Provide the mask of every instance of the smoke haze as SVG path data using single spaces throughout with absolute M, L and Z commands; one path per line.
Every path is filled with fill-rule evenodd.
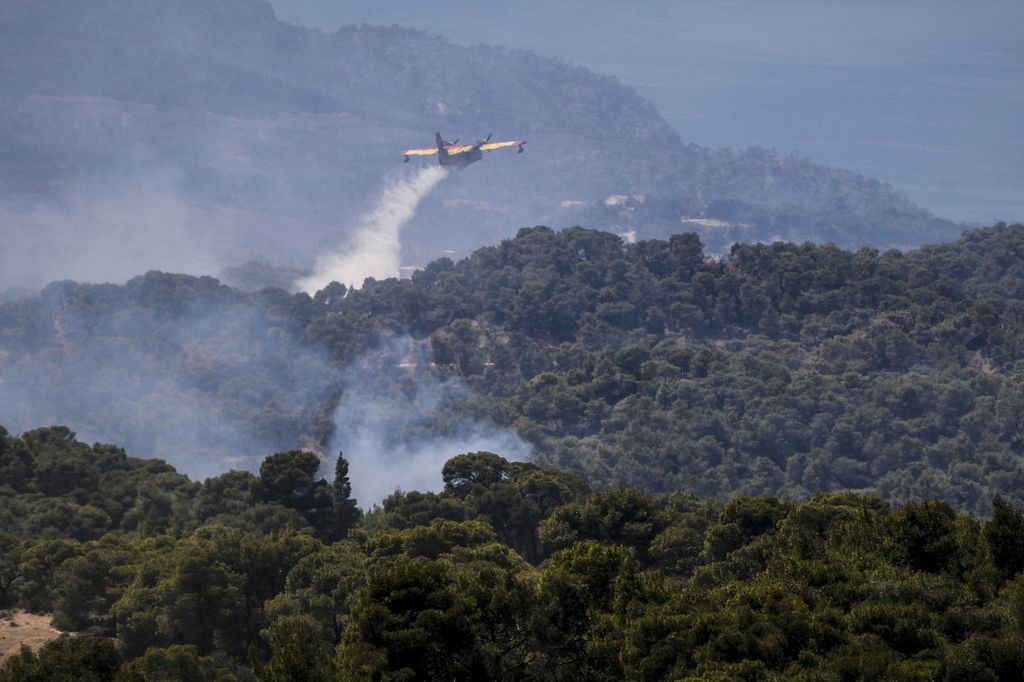
M 367 277 L 382 279 L 399 276 L 401 247 L 400 230 L 413 216 L 419 204 L 448 174 L 448 170 L 440 166 L 427 166 L 403 178 L 392 181 L 383 192 L 375 208 L 363 218 L 344 249 L 324 254 L 316 260 L 313 274 L 297 281 L 295 286 L 303 291 L 314 293 L 333 281 L 358 289 Z
M 49 285 L 39 295 L 4 304 L 7 320 L 20 313 L 21 325 L 7 329 L 6 346 L 0 350 L 0 424 L 15 433 L 50 425 L 68 425 L 82 441 L 115 443 L 134 456 L 162 458 L 197 481 L 233 469 L 255 470 L 271 453 L 329 443 L 331 456 L 343 451 L 351 466 L 350 475 L 356 499 L 367 507 L 397 490 L 439 490 L 443 462 L 460 453 L 488 450 L 510 459 L 526 459 L 531 447 L 514 432 L 497 429 L 481 417 L 468 386 L 456 378 L 440 379 L 430 358 L 429 341 L 387 338 L 343 369 L 335 367 L 324 348 L 300 343 L 273 300 L 286 305 L 290 299 L 271 293 L 246 296 L 218 284 L 215 280 L 153 272 L 122 285 L 77 285 L 68 281 Z
M 0 288 L 15 285 L 40 287 L 55 279 L 101 282 L 123 281 L 151 269 L 190 273 L 214 273 L 224 264 L 215 257 L 215 242 L 223 221 L 181 195 L 179 174 L 169 167 L 147 170 L 134 176 L 110 174 L 92 181 L 82 181 L 71 187 L 56 201 L 40 202 L 33 206 L 0 205 L 0 223 L 4 236 L 4 248 L 0 250 Z
M 336 394 L 340 373 L 331 366 L 323 350 L 298 343 L 265 306 L 257 305 L 210 281 L 153 272 L 122 287 L 57 284 L 48 286 L 39 297 L 8 304 L 33 320 L 10 332 L 18 341 L 0 352 L 0 423 L 15 433 L 55 424 L 68 426 L 85 442 L 109 442 L 123 447 L 133 456 L 162 458 L 197 480 L 231 469 L 256 469 L 264 457 L 276 451 L 303 446 L 328 434 L 315 432 L 322 413 L 326 422 L 331 396 Z M 170 306 L 184 292 L 206 286 L 174 313 L 154 309 L 155 305 Z M 146 297 L 150 300 L 132 304 L 124 299 Z
M 471 398 L 467 386 L 456 379 L 440 379 L 432 373 L 426 352 L 409 338 L 392 341 L 365 355 L 347 369 L 344 376 L 345 391 L 334 415 L 335 434 L 330 444 L 332 456 L 340 450 L 349 462 L 353 495 L 364 508 L 378 503 L 396 490 L 439 491 L 442 486 L 441 470 L 445 461 L 458 454 L 479 451 L 494 452 L 510 460 L 524 460 L 532 453 L 529 444 L 514 432 L 498 429 L 460 410 L 460 405 Z

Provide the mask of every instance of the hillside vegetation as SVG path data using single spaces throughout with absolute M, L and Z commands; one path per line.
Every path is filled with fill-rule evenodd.
M 597 485 L 628 485 L 720 495 L 738 491 L 805 497 L 814 492 L 849 488 L 870 490 L 896 500 L 938 496 L 978 513 L 996 491 L 1023 503 L 1024 309 L 1019 298 L 1024 240 L 1022 226 L 999 226 L 966 234 L 960 243 L 911 252 L 843 251 L 831 246 L 781 244 L 737 246 L 725 261 L 706 260 L 694 234 L 623 246 L 615 236 L 576 229 L 556 233 L 543 228 L 522 231 L 517 239 L 480 251 L 459 265 L 437 262 L 408 282 L 379 283 L 337 301 L 330 315 L 313 319 L 306 331 L 343 357 L 353 353 L 349 338 L 367 326 L 430 336 L 436 362 L 463 376 L 495 402 L 486 412 L 501 423 L 513 425 L 536 445 L 541 460 L 579 472 Z
M 465 382 L 470 393 L 442 404 L 416 428 L 440 432 L 461 418 L 513 428 L 532 443 L 537 461 L 575 472 L 597 487 L 629 485 L 657 492 L 684 490 L 701 495 L 770 494 L 805 500 L 817 492 L 856 489 L 894 501 L 940 497 L 963 511 L 983 516 L 994 494 L 1024 505 L 1024 286 L 1024 227 L 999 225 L 966 233 L 960 241 L 905 253 L 790 244 L 736 246 L 726 259 L 708 259 L 694 234 L 624 245 L 616 235 L 575 228 L 559 232 L 536 227 L 460 262 L 437 260 L 410 280 L 370 281 L 359 291 L 332 284 L 312 298 L 271 289 L 245 295 L 206 278 L 150 273 L 121 286 L 55 283 L 39 295 L 0 304 L 0 376 L 8 388 L 0 398 L 10 428 L 23 431 L 43 423 L 69 423 L 95 440 L 121 433 L 130 452 L 164 458 L 206 476 L 237 465 L 250 467 L 268 451 L 330 443 L 337 400 L 408 394 L 422 378 L 386 351 L 389 339 L 402 338 L 432 361 L 428 374 Z M 362 385 L 346 385 L 343 369 L 357 360 L 374 368 Z
M 0 430 L 0 500 L 35 504 L 15 516 L 15 534 L 0 533 L 0 606 L 53 612 L 55 625 L 84 634 L 48 643 L 35 655 L 26 648 L 0 667 L 0 680 L 264 680 L 467 679 L 512 680 L 805 679 L 1017 679 L 1024 666 L 1024 514 L 998 497 L 984 526 L 939 501 L 918 501 L 894 508 L 875 496 L 822 493 L 803 505 L 765 496 L 716 501 L 678 492 L 656 495 L 624 487 L 595 493 L 578 477 L 480 452 L 455 456 L 443 466 L 443 493 L 398 492 L 362 518 L 350 497 L 346 461 L 338 457 L 333 484 L 317 478 L 318 457 L 302 451 L 279 452 L 263 460 L 258 476 L 234 471 L 196 485 L 163 464 L 135 460 L 112 445 L 85 446 L 59 426 L 12 437 Z M 49 511 L 62 506 L 89 520 L 87 529 Z

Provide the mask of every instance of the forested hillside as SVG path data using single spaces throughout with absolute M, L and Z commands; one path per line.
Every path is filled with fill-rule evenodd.
M 877 497 L 844 493 L 818 495 L 804 505 L 771 497 L 737 497 L 727 502 L 676 492 L 656 495 L 624 487 L 595 493 L 578 477 L 480 452 L 454 456 L 443 467 L 442 493 L 398 492 L 364 517 L 351 500 L 346 462 L 338 457 L 333 484 L 317 478 L 318 457 L 302 451 L 279 452 L 263 460 L 258 475 L 235 471 L 195 484 L 162 463 L 133 459 L 113 445 L 85 446 L 64 428 L 48 428 L 15 438 L 0 429 L 0 597 L 0 607 L 52 612 L 56 626 L 81 633 L 11 657 L 0 669 L 0 680 L 265 680 L 466 679 L 513 680 L 806 679 L 1018 679 L 1024 664 L 1024 514 L 998 497 L 984 525 L 938 501 L 918 501 L 894 508 Z
M 0 332 L 0 379 L 5 390 L 0 397 L 0 412 L 8 424 L 26 428 L 28 423 L 72 423 L 93 438 L 121 442 L 140 455 L 168 458 L 194 475 L 207 477 L 231 466 L 249 468 L 269 451 L 313 443 L 327 432 L 326 419 L 338 394 L 339 368 L 330 366 L 323 349 L 302 346 L 292 340 L 308 321 L 309 301 L 274 289 L 247 296 L 210 278 L 149 273 L 123 285 L 80 285 L 66 281 L 52 283 L 37 296 L 5 303 Z
M 515 430 L 532 444 L 535 461 L 577 473 L 597 488 L 626 485 L 662 492 L 681 490 L 703 495 L 768 494 L 805 500 L 822 491 L 859 490 L 895 501 L 937 497 L 970 514 L 987 515 L 993 494 L 1024 506 L 1024 226 L 1001 225 L 966 233 L 959 242 L 906 252 L 785 244 L 736 246 L 724 260 L 705 257 L 696 234 L 625 244 L 613 234 L 575 228 L 559 232 L 538 226 L 460 262 L 438 260 L 408 280 L 369 281 L 360 291 L 333 284 L 311 297 L 270 289 L 246 295 L 205 278 L 150 273 L 121 286 L 54 283 L 41 294 L 0 304 L 0 412 L 14 431 L 63 422 L 94 441 L 119 440 L 136 455 L 160 456 L 202 477 L 235 466 L 250 468 L 269 451 L 337 443 L 334 406 L 371 400 L 373 395 L 410 396 L 423 381 L 451 380 L 465 383 L 404 433 L 389 434 L 395 444 L 467 420 Z M 345 369 L 358 361 L 365 369 L 359 384 L 347 379 Z
M 881 182 L 762 149 L 714 150 L 686 141 L 628 84 L 546 56 L 485 45 L 468 46 L 402 27 L 347 26 L 328 32 L 282 23 L 267 0 L 0 0 L 0 640 L 0 682 L 483 680 L 549 681 L 916 680 L 1019 681 L 1024 673 L 1024 224 L 962 231 Z M 501 153 L 461 171 L 402 165 L 400 149 L 430 144 L 434 131 L 470 143 L 489 134 L 527 139 L 526 154 Z M 346 286 L 350 267 L 320 267 L 341 248 L 354 233 L 389 250 L 386 271 L 410 275 Z
M 719 495 L 739 491 L 804 497 L 822 490 L 866 489 L 896 500 L 941 496 L 967 511 L 982 512 L 996 491 L 1023 503 L 1024 311 L 1020 297 L 1024 235 L 1021 226 L 999 226 L 968 234 L 957 244 L 911 252 L 843 251 L 831 246 L 781 244 L 737 246 L 726 260 L 705 260 L 695 234 L 623 246 L 615 236 L 576 229 L 555 233 L 540 227 L 454 266 L 440 261 L 407 282 L 380 283 L 337 301 L 333 315 L 313 320 L 306 333 L 319 338 L 340 358 L 352 354 L 352 333 L 373 319 L 375 327 L 429 336 L 436 362 L 463 376 L 496 402 L 487 414 L 515 427 L 535 444 L 540 460 L 577 471 L 597 485 L 627 485 Z
M 288 266 L 308 266 L 321 248 L 340 244 L 354 221 L 402 166 L 398 150 L 430 143 L 434 130 L 468 141 L 491 134 L 528 139 L 526 155 L 496 155 L 447 181 L 407 230 L 403 257 L 407 263 L 424 263 L 449 250 L 461 255 L 510 235 L 522 224 L 588 224 L 617 231 L 639 230 L 642 239 L 674 233 L 685 219 L 717 250 L 737 239 L 829 239 L 845 245 L 905 246 L 954 237 L 956 228 L 915 206 L 888 186 L 842 171 L 758 150 L 716 151 L 684 142 L 649 103 L 625 84 L 551 58 L 489 46 L 461 47 L 429 34 L 395 27 L 346 26 L 331 34 L 281 23 L 262 0 L 153 0 L 81 3 L 63 1 L 0 3 L 0 37 L 5 49 L 0 65 L 0 213 L 11 248 L 0 254 L 0 288 L 13 284 L 38 285 L 59 277 L 121 282 L 149 267 L 208 275 L 258 256 Z M 605 210 L 605 201 L 610 195 L 651 196 L 649 208 Z M 51 258 L 30 268 L 6 254 L 46 247 Z

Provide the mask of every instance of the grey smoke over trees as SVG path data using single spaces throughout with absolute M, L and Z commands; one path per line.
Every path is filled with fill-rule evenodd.
M 529 446 L 512 431 L 495 429 L 471 409 L 470 391 L 458 379 L 440 379 L 420 344 L 407 337 L 388 337 L 354 348 L 351 362 L 330 357 L 323 345 L 302 340 L 302 327 L 316 303 L 305 294 L 291 295 L 276 289 L 246 295 L 212 279 L 151 272 L 122 286 L 77 284 L 67 280 L 49 285 L 40 294 L 0 304 L 0 423 L 13 433 L 55 424 L 68 426 L 85 442 L 120 442 L 132 456 L 163 458 L 196 479 L 235 469 L 255 469 L 265 456 L 282 450 L 311 449 L 327 462 L 329 453 L 343 451 L 351 464 L 352 492 L 362 505 L 374 504 L 396 489 L 440 489 L 441 463 L 459 452 L 490 450 L 516 460 L 529 455 Z
M 395 490 L 440 491 L 443 486 L 441 472 L 444 462 L 459 453 L 485 451 L 498 453 L 510 460 L 524 460 L 532 453 L 530 445 L 512 430 L 498 428 L 483 418 L 473 416 L 472 403 L 481 399 L 472 395 L 465 384 L 456 378 L 441 379 L 433 372 L 427 348 L 407 337 L 390 340 L 362 356 L 345 370 L 343 378 L 344 392 L 333 415 L 334 435 L 330 443 L 330 451 L 343 451 L 348 461 L 354 496 L 362 506 L 378 503 Z
M 253 258 L 274 259 L 270 274 L 308 269 L 321 257 L 317 280 L 304 283 L 313 297 L 272 290 L 246 295 L 205 279 L 152 272 L 120 286 L 57 282 L 33 297 L 3 296 L 0 421 L 15 431 L 53 423 L 69 424 L 84 439 L 122 442 L 135 455 L 167 457 L 194 476 L 248 466 L 270 452 L 303 448 L 347 453 L 356 495 L 366 505 L 398 487 L 428 489 L 439 483 L 419 477 L 456 452 L 494 450 L 510 458 L 529 452 L 517 436 L 481 425 L 463 385 L 438 379 L 412 348 L 373 350 L 373 336 L 427 335 L 442 328 L 457 307 L 422 286 L 409 292 L 393 281 L 371 293 L 328 284 L 395 275 L 399 262 L 424 263 L 446 250 L 458 255 L 535 223 L 598 225 L 612 231 L 636 231 L 640 241 L 693 229 L 721 242 L 795 237 L 897 246 L 949 236 L 957 231 L 882 183 L 757 148 L 735 152 L 688 145 L 655 109 L 627 85 L 557 60 L 488 46 L 462 47 L 414 30 L 350 26 L 328 34 L 279 22 L 267 3 L 251 0 L 103 2 L 86 4 L 59 0 L 0 7 L 0 35 L 11 58 L 0 61 L 0 171 L 1 287 L 60 279 L 122 281 L 149 268 L 208 274 Z M 428 167 L 378 195 L 401 162 L 397 149 L 426 143 L 434 129 L 458 136 L 513 133 L 530 139 L 530 153 L 492 157 L 440 185 L 441 169 Z M 531 330 L 563 331 L 561 310 L 590 300 L 550 295 L 565 267 L 530 274 L 525 290 L 496 286 L 497 301 Z M 597 332 L 651 309 L 603 292 L 586 323 Z M 467 331 L 458 365 L 487 367 L 489 348 L 476 344 L 470 314 L 461 311 Z M 524 344 L 523 368 L 544 366 L 551 339 L 540 336 Z M 449 259 L 422 273 L 421 282 L 442 282 L 454 265 Z M 721 304 L 699 313 L 730 320 L 724 292 Z M 459 294 L 464 301 L 482 292 L 478 283 Z M 663 322 L 651 318 L 643 330 L 661 330 Z M 777 330 L 778 320 L 768 315 L 764 329 Z
M 4 306 L 5 331 L 0 358 L 0 422 L 14 432 L 51 424 L 69 425 L 85 441 L 120 442 L 135 456 L 162 457 L 193 476 L 204 477 L 232 468 L 251 468 L 270 452 L 311 444 L 326 435 L 330 398 L 339 374 L 321 349 L 298 342 L 290 320 L 280 316 L 290 303 L 283 291 L 246 297 L 214 280 L 152 272 L 133 279 L 122 287 L 61 282 L 47 286 L 39 296 L 20 299 Z

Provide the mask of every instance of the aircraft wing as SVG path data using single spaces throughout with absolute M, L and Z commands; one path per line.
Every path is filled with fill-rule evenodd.
M 520 146 L 525 144 L 526 140 L 512 140 L 510 141 L 503 141 L 486 143 L 479 147 L 480 149 L 485 151 L 494 150 L 507 147 Z
M 438 151 L 436 147 L 429 148 L 421 148 L 405 150 L 401 153 L 405 156 L 425 156 L 430 155 L 437 154 Z
M 446 150 L 449 155 L 454 155 L 470 151 L 474 148 L 473 145 L 459 145 L 455 146 L 447 146 Z

